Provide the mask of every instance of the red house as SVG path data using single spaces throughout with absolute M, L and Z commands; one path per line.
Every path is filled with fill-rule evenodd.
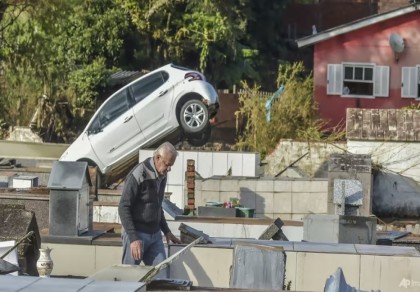
M 333 126 L 345 121 L 346 108 L 376 108 L 380 109 L 393 108 L 399 108 L 413 104 L 417 104 L 420 96 L 420 7 L 415 4 L 409 6 L 368 17 L 296 40 L 299 48 L 314 45 L 314 98 L 318 105 L 320 118 L 329 121 L 329 125 Z

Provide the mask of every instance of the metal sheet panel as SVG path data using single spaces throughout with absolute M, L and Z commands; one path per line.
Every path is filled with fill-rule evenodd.
M 258 289 L 283 290 L 283 286 L 285 277 L 285 271 L 286 255 L 283 248 L 263 245 L 241 243 L 236 245 L 234 249 L 233 266 L 230 282 L 230 287 L 235 288 Z
M 48 189 L 53 189 L 80 190 L 86 184 L 91 185 L 87 162 L 60 161 L 55 161 L 52 168 L 48 183 Z
M 49 235 L 68 236 L 78 236 L 78 215 L 79 195 L 79 191 L 74 191 L 50 190 L 49 219 Z
M 26 292 L 57 292 L 55 291 L 64 292 L 94 292 L 92 291 L 111 292 L 141 292 L 146 291 L 146 284 L 139 282 L 126 282 L 100 281 L 96 281 L 93 279 L 82 279 L 60 278 L 45 278 L 26 276 L 15 276 L 5 275 L 0 277 L 0 290 L 3 292 L 15 292 L 19 291 Z

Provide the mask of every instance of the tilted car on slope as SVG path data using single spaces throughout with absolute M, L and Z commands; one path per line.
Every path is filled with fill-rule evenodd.
M 97 166 L 101 174 L 106 175 L 110 174 L 118 169 L 127 167 L 127 163 L 136 159 L 140 148 L 146 148 L 174 135 L 178 141 L 184 137 L 195 147 L 205 143 L 209 138 L 211 130 L 209 120 L 216 115 L 219 107 L 219 99 L 216 91 L 212 85 L 206 81 L 205 76 L 199 72 L 172 64 L 168 64 L 144 75 L 123 87 L 106 99 L 93 116 L 82 133 L 78 137 L 61 156 L 60 161 L 87 161 L 89 165 Z

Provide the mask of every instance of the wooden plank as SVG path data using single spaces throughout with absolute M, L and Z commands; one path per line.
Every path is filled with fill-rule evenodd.
M 388 119 L 388 112 L 385 110 L 379 110 L 380 127 L 377 132 L 377 135 L 382 137 L 383 140 L 387 140 L 389 136 Z
M 380 119 L 379 110 L 377 109 L 372 109 L 371 112 L 371 120 L 372 126 L 371 124 L 373 138 L 376 140 L 382 140 L 383 138 L 383 131 L 381 131 L 380 124 Z
M 396 110 L 394 109 L 388 109 L 388 132 L 389 130 L 388 136 L 388 140 L 394 141 L 397 137 L 397 123 Z
M 413 119 L 414 137 L 414 141 L 420 141 L 420 110 L 415 110 L 413 114 Z
M 362 130 L 361 123 L 361 116 L 360 109 L 354 108 L 348 108 L 347 111 L 346 135 L 347 139 L 361 139 L 362 132 L 360 131 Z
M 354 126 L 354 108 L 347 108 L 346 111 L 346 137 L 347 139 L 351 139 L 354 138 L 354 134 L 353 130 Z
M 414 133 L 413 122 L 413 118 L 414 110 L 404 110 L 405 116 L 404 132 L 406 133 L 406 141 L 414 141 Z
M 396 110 L 397 129 L 396 130 L 396 140 L 399 141 L 406 141 L 406 135 L 404 127 L 405 121 L 405 111 L 401 110 Z
M 371 110 L 369 109 L 363 109 L 361 110 L 362 122 L 361 120 L 362 128 L 362 136 L 360 136 L 364 139 L 371 140 L 374 138 L 372 134 L 371 125 Z

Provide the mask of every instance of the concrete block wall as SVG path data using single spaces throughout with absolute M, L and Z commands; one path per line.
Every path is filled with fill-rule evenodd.
M 231 198 L 238 198 L 242 206 L 255 209 L 255 217 L 275 219 L 279 217 L 285 220 L 301 220 L 308 214 L 327 214 L 327 199 L 328 179 L 322 179 L 271 178 L 263 177 L 248 178 L 238 177 L 217 177 L 216 176 L 206 179 L 196 179 L 195 190 L 195 197 L 197 206 L 203 206 L 208 202 L 223 202 L 227 201 Z
M 378 290 L 385 292 L 418 292 L 420 280 L 417 272 L 420 268 L 420 257 L 412 253 L 409 247 L 386 247 L 380 252 L 375 252 L 373 246 L 357 245 L 341 245 L 285 242 L 280 244 L 284 247 L 286 254 L 286 283 L 290 283 L 292 291 L 323 291 L 326 279 L 335 272 L 338 267 L 342 268 L 347 283 L 354 287 L 365 291 Z M 229 245 L 210 245 L 194 247 L 181 258 L 170 265 L 170 279 L 188 279 L 194 282 L 194 286 L 228 288 L 229 284 L 230 270 L 233 260 L 233 244 Z M 87 277 L 102 269 L 121 263 L 122 246 L 86 245 L 46 243 L 42 242 L 42 248 L 52 248 L 51 256 L 54 263 L 52 276 L 78 276 Z M 171 255 L 184 246 L 172 245 L 170 249 Z M 268 241 L 268 243 L 276 244 L 276 242 Z
M 193 159 L 195 162 L 195 170 L 202 178 L 206 178 L 217 175 L 222 176 L 229 174 L 233 176 L 254 177 L 259 175 L 260 163 L 260 154 L 252 152 L 220 151 L 216 152 L 208 151 L 178 151 L 178 156 L 168 176 L 166 191 L 172 193 L 170 200 L 180 208 L 182 208 L 186 205 L 185 190 L 185 175 L 188 159 Z M 142 149 L 139 153 L 139 160 L 142 161 L 148 157 L 153 156 L 154 149 Z
M 353 287 L 366 291 L 399 292 L 410 292 L 419 291 L 420 282 L 416 273 L 420 263 L 420 256 L 400 255 L 394 247 L 387 247 L 387 251 L 383 253 L 365 250 L 364 245 L 324 245 L 324 246 L 308 243 L 309 247 L 299 243 L 291 243 L 291 246 L 284 245 L 286 256 L 286 279 L 285 283 L 290 285 L 292 291 L 323 291 L 325 283 L 329 276 L 335 273 L 338 267 L 342 268 L 347 283 Z M 229 288 L 229 278 L 230 270 L 233 260 L 233 248 L 206 246 L 197 246 L 192 248 L 190 253 L 180 261 L 175 261 L 170 267 L 170 278 L 191 279 L 195 285 L 200 286 Z M 182 247 L 171 246 L 171 255 Z M 395 249 L 397 254 L 392 254 Z
M 355 154 L 371 154 L 372 162 L 382 167 L 387 170 L 390 170 L 395 173 L 412 178 L 418 182 L 420 181 L 420 157 L 418 154 L 420 151 L 420 143 L 416 142 L 401 142 L 367 141 L 347 140 L 347 147 L 349 152 Z

